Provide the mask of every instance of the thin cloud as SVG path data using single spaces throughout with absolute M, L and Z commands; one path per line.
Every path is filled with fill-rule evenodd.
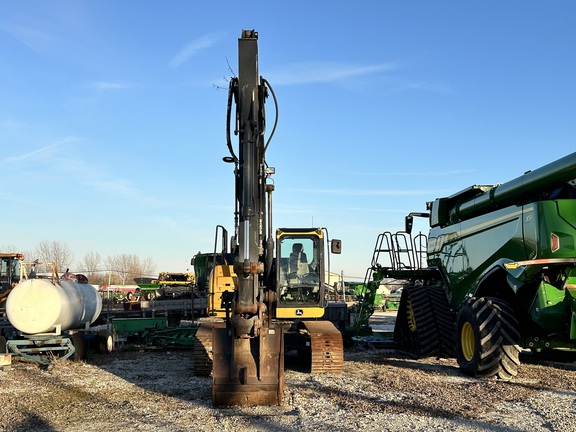
M 26 46 L 34 50 L 44 50 L 54 45 L 58 42 L 58 39 L 46 32 L 40 31 L 36 25 L 36 27 L 19 25 L 8 23 L 2 25 L 2 29 Z
M 100 81 L 92 82 L 92 86 L 99 90 L 118 90 L 125 89 L 131 87 L 131 85 L 125 83 L 117 82 Z
M 433 172 L 414 171 L 398 172 L 349 172 L 345 175 L 366 176 L 380 176 L 393 177 L 408 176 L 412 177 L 419 176 L 450 176 L 473 173 L 479 171 L 476 169 L 462 169 L 458 170 L 441 171 Z
M 354 189 L 306 189 L 299 191 L 308 193 L 317 194 L 341 195 L 346 196 L 416 196 L 423 195 L 430 196 L 447 192 L 444 190 L 425 190 L 421 189 L 411 190 L 376 190 Z
M 443 95 L 451 93 L 451 87 L 449 84 L 441 83 L 419 82 L 413 82 L 415 83 L 407 84 L 406 88 L 414 90 L 421 90 L 439 94 Z
M 127 180 L 119 178 L 92 178 L 84 181 L 85 184 L 90 187 L 101 192 L 111 193 L 117 196 L 127 197 L 137 199 L 141 198 L 139 191 Z
M 278 85 L 293 85 L 324 82 L 338 82 L 348 80 L 352 78 L 376 75 L 398 69 L 399 65 L 394 62 L 372 65 L 357 65 L 328 62 L 311 62 L 290 65 L 283 67 L 281 71 L 271 72 L 266 75 L 270 77 L 270 81 Z
M 6 162 L 17 164 L 26 163 L 22 166 L 27 166 L 30 161 L 41 164 L 55 176 L 63 175 L 67 178 L 74 178 L 76 183 L 81 184 L 91 189 L 115 196 L 131 199 L 148 204 L 158 204 L 133 185 L 129 180 L 109 174 L 102 167 L 87 163 L 77 156 L 76 151 L 63 151 L 64 147 L 72 143 L 79 141 L 77 137 L 67 136 L 53 143 L 29 152 L 6 158 Z
M 193 57 L 199 53 L 211 47 L 224 37 L 224 33 L 220 32 L 214 32 L 198 38 L 185 45 L 170 61 L 168 65 L 170 69 L 176 69 Z
M 6 119 L 1 122 L 0 123 L 0 128 L 7 129 L 19 129 L 25 126 L 25 123 L 22 122 L 17 120 L 11 119 Z
M 24 154 L 9 157 L 5 159 L 8 162 L 20 162 L 25 160 L 38 159 L 52 154 L 54 150 L 68 144 L 77 141 L 77 138 L 70 136 L 69 137 L 65 137 L 51 144 Z
M 61 159 L 58 164 L 59 169 L 65 172 L 77 179 L 82 184 L 94 190 L 115 196 L 127 198 L 146 203 L 152 203 L 149 197 L 146 196 L 128 180 L 120 177 L 109 175 L 101 165 L 97 167 L 91 164 L 86 164 L 83 160 L 77 159 Z

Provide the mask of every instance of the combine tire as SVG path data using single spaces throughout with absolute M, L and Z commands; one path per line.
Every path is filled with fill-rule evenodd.
M 464 303 L 457 317 L 456 330 L 456 348 L 458 364 L 465 374 L 475 377 L 496 377 L 503 380 L 509 380 L 517 374 L 517 368 L 520 363 L 519 358 L 520 348 L 518 344 L 519 337 L 518 323 L 510 306 L 501 300 L 493 298 L 472 298 Z

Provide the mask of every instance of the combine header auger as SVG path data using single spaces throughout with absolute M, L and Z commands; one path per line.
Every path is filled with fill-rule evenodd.
M 279 405 L 282 401 L 284 389 L 284 355 L 285 333 L 288 346 L 304 350 L 310 355 L 312 373 L 342 372 L 343 362 L 342 335 L 330 321 L 309 322 L 323 317 L 326 305 L 324 277 L 327 270 L 324 265 L 325 243 L 329 242 L 326 230 L 321 228 L 281 228 L 273 235 L 271 200 L 274 185 L 267 182 L 275 170 L 266 163 L 265 154 L 272 135 L 264 143 L 265 121 L 264 105 L 269 90 L 274 95 L 267 81 L 258 75 L 258 58 L 257 33 L 253 30 L 244 30 L 239 41 L 239 63 L 238 78 L 233 78 L 230 83 L 227 123 L 227 134 L 230 156 L 223 159 L 235 165 L 235 229 L 230 252 L 215 253 L 209 284 L 209 316 L 222 319 L 200 325 L 195 355 L 201 374 L 208 374 L 210 369 L 209 359 L 212 353 L 213 404 L 217 406 L 244 405 Z M 230 137 L 231 106 L 236 102 L 235 133 L 239 136 L 238 155 L 234 151 Z M 331 244 L 333 253 L 340 253 L 340 240 L 333 240 Z M 223 249 L 227 248 L 227 232 L 223 230 Z
M 406 252 L 406 248 L 399 250 L 393 240 L 386 249 L 393 265 L 383 269 L 386 277 L 405 281 L 395 329 L 395 340 L 400 348 L 421 357 L 432 355 L 455 355 L 462 370 L 468 375 L 482 377 L 496 376 L 501 379 L 510 379 L 516 375 L 522 348 L 538 351 L 557 348 L 576 349 L 576 152 L 503 184 L 491 186 L 472 186 L 453 195 L 427 203 L 428 213 L 417 214 L 430 218 L 430 229 L 427 241 L 427 267 L 402 266 L 402 261 L 395 258 Z M 406 231 L 395 235 L 408 235 L 412 226 L 412 214 L 406 218 Z M 418 249 L 411 246 L 407 252 L 414 257 Z

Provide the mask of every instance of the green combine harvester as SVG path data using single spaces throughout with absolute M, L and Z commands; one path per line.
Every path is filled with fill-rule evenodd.
M 462 371 L 471 376 L 510 379 L 516 375 L 522 348 L 536 352 L 558 349 L 576 349 L 576 152 L 565 157 L 503 184 L 491 186 L 472 186 L 453 195 L 427 203 L 427 213 L 412 213 L 406 217 L 406 231 L 396 233 L 384 232 L 375 252 L 387 262 L 374 262 L 372 267 L 379 276 L 401 281 L 404 286 L 395 327 L 394 338 L 398 348 L 419 357 L 434 356 L 456 356 Z M 427 237 L 421 234 L 413 238 L 411 233 L 414 216 L 429 217 L 430 229 Z

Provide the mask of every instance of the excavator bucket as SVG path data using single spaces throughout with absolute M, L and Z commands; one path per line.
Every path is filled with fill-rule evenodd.
M 281 404 L 284 390 L 284 353 L 283 330 L 279 327 L 262 328 L 260 337 L 248 339 L 235 338 L 233 328 L 213 328 L 213 405 L 218 406 L 269 406 Z

